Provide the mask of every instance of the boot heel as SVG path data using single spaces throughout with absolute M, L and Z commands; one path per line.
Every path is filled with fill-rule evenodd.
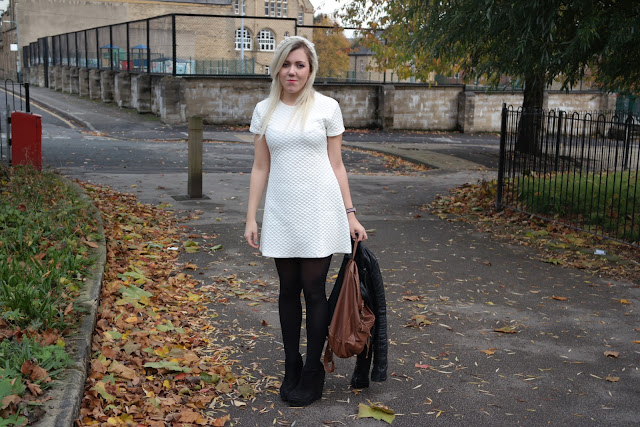
M 288 401 L 290 392 L 297 386 L 298 382 L 299 383 L 303 366 L 303 362 L 302 358 L 299 353 L 296 360 L 290 363 L 285 362 L 285 375 L 281 385 L 280 392 L 280 396 L 283 401 Z
M 303 369 L 299 383 L 289 394 L 288 399 L 290 406 L 306 406 L 317 400 L 321 399 L 325 380 L 325 373 L 322 364 L 316 369 L 307 371 Z

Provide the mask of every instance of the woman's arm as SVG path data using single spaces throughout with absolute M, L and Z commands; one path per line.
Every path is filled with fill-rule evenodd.
M 331 164 L 339 184 L 345 206 L 345 209 L 353 207 L 350 192 L 346 169 L 343 163 L 341 147 L 342 147 L 342 135 L 328 137 L 328 153 Z M 363 241 L 368 239 L 365 229 L 356 218 L 355 212 L 351 212 L 347 214 L 349 222 L 350 233 L 353 238 L 358 241 Z
M 250 181 L 248 206 L 246 220 L 246 226 L 244 236 L 248 244 L 255 249 L 259 248 L 258 228 L 256 218 L 257 210 L 263 195 L 269 174 L 270 168 L 270 155 L 266 141 L 264 136 L 255 135 L 254 140 L 254 160 L 251 173 Z

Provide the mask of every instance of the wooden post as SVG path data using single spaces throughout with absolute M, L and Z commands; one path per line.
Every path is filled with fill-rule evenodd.
M 193 199 L 202 197 L 203 150 L 203 122 L 201 117 L 189 117 L 188 122 L 188 196 Z

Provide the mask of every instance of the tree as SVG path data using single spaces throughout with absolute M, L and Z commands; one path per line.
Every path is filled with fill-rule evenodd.
M 425 79 L 431 71 L 463 72 L 470 77 L 482 76 L 496 85 L 502 74 L 525 80 L 523 109 L 540 109 L 543 104 L 544 88 L 558 78 L 565 88 L 572 88 L 590 68 L 597 82 L 610 91 L 640 91 L 640 67 L 636 66 L 640 60 L 640 2 L 632 0 L 430 0 L 352 0 L 344 9 L 343 18 L 348 25 L 371 28 L 364 31 L 364 43 L 376 53 L 380 68 L 394 68 L 402 78 L 412 74 Z
M 318 57 L 319 61 L 319 67 L 317 75 L 320 77 L 337 77 L 346 75 L 349 69 L 350 60 L 348 55 L 350 51 L 350 44 L 345 36 L 343 30 L 328 16 L 322 14 L 314 17 L 314 24 L 324 26 L 321 28 L 314 28 L 313 33 L 313 39 Z

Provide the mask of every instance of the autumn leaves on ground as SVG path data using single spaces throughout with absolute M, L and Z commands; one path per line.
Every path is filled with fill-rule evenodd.
M 215 333 L 207 322 L 207 297 L 176 261 L 183 242 L 187 240 L 175 218 L 167 211 L 138 203 L 135 197 L 114 192 L 107 188 L 83 184 L 84 189 L 101 214 L 105 230 L 107 257 L 98 317 L 91 350 L 92 355 L 79 422 L 83 425 L 135 425 L 139 422 L 149 426 L 182 425 L 224 425 L 230 416 L 217 412 L 219 398 L 240 398 L 252 395 L 252 387 L 241 378 L 236 377 L 226 348 L 212 347 L 206 337 Z M 2 425 L 25 425 L 38 419 L 37 405 L 48 399 L 41 392 L 60 372 L 69 361 L 61 356 L 66 340 L 77 324 L 78 310 L 74 308 L 84 269 L 74 272 L 52 259 L 62 246 L 77 245 L 80 249 L 67 257 L 85 260 L 85 266 L 92 258 L 87 249 L 97 247 L 94 226 L 69 230 L 70 236 L 49 236 L 56 228 L 32 232 L 21 239 L 7 234 L 8 226 L 3 229 L 1 249 L 6 249 L 10 241 L 27 247 L 36 263 L 47 271 L 42 275 L 66 274 L 53 282 L 62 295 L 62 321 L 55 323 L 48 319 L 19 323 L 24 316 L 19 307 L 8 312 L 7 294 L 11 293 L 16 272 L 3 271 L 3 308 L 0 323 L 0 339 L 7 361 L 10 349 L 4 348 L 8 345 L 36 341 L 32 356 L 16 361 L 17 369 L 0 368 L 0 389 Z M 56 214 L 74 191 L 67 189 L 39 204 L 29 202 L 3 206 L 3 220 L 10 225 L 21 222 L 20 212 L 35 210 L 74 222 L 64 216 L 84 215 L 84 209 Z M 16 178 L 11 172 L 3 170 L 3 194 L 16 190 L 10 186 Z M 24 268 L 25 262 L 12 263 L 12 254 L 3 250 L 1 264 Z M 54 180 L 58 187 L 66 188 L 54 174 L 48 174 L 39 181 Z M 37 224 L 40 213 L 29 213 L 26 221 Z M 36 352 L 47 352 L 47 357 L 36 358 Z M 43 198 L 37 193 L 32 199 Z
M 159 207 L 140 204 L 134 196 L 114 192 L 110 188 L 81 183 L 85 193 L 100 212 L 104 226 L 107 256 L 98 316 L 91 349 L 92 354 L 78 425 L 142 425 L 153 426 L 224 425 L 231 421 L 225 406 L 239 405 L 266 389 L 232 359 L 237 349 L 221 346 L 210 307 L 221 291 L 213 284 L 202 288 L 189 274 L 195 266 L 178 262 L 178 253 L 189 250 L 189 242 L 194 238 L 172 213 Z M 0 290 L 0 351 L 7 361 L 10 353 L 13 365 L 0 367 L 0 416 L 16 425 L 24 425 L 38 419 L 38 406 L 48 399 L 46 391 L 69 361 L 63 349 L 81 314 L 77 306 L 77 299 L 86 268 L 100 239 L 87 209 L 54 173 L 24 186 L 30 192 L 3 204 L 0 214 L 5 225 L 0 231 L 0 278 L 4 284 Z M 541 261 L 587 270 L 599 275 L 633 278 L 640 274 L 637 251 L 632 248 L 513 213 L 495 212 L 492 207 L 495 193 L 494 183 L 461 186 L 423 209 L 448 220 L 464 220 L 497 237 L 540 248 Z M 39 296 L 17 286 L 15 271 L 35 273 L 49 286 Z M 5 196 L 15 193 L 19 183 L 15 174 L 2 169 L 0 192 Z M 25 305 L 43 300 L 46 295 L 60 296 L 48 305 Z M 22 311 L 35 312 L 42 317 L 30 321 Z M 31 179 L 39 174 L 21 173 L 20 179 Z M 594 255 L 594 248 L 604 249 L 608 256 Z M 277 392 L 277 381 L 269 381 L 266 386 Z M 53 195 L 42 198 L 37 189 Z M 23 254 L 24 260 L 12 254 L 18 250 Z M 74 264 L 63 264 L 63 258 Z

